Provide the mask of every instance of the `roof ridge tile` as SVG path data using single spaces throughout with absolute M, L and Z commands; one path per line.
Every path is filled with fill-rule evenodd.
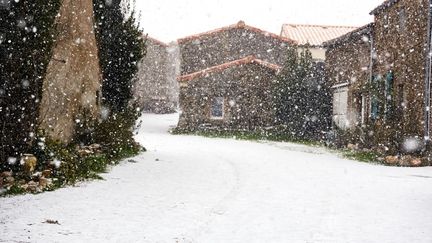
M 187 82 L 210 73 L 222 71 L 228 68 L 235 66 L 253 63 L 256 63 L 267 68 L 279 71 L 282 67 L 276 64 L 270 63 L 257 58 L 253 55 L 251 55 L 246 57 L 232 61 L 221 64 L 214 66 L 192 73 L 184 75 L 177 77 L 178 82 Z

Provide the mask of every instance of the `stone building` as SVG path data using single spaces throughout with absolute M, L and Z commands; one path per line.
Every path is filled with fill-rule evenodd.
M 236 24 L 207 32 L 179 39 L 177 40 L 180 50 L 180 59 L 181 63 L 180 68 L 181 75 L 184 75 L 200 71 L 204 69 L 240 59 L 252 55 L 263 61 L 279 65 L 283 65 L 286 59 L 286 46 L 296 44 L 293 40 L 276 35 L 245 24 L 242 20 Z
M 327 49 L 326 54 L 326 74 L 328 85 L 332 87 L 333 95 L 333 124 L 340 129 L 345 129 L 352 128 L 365 124 L 369 116 L 369 98 L 368 85 L 371 78 L 371 64 L 372 38 L 373 24 L 369 24 L 344 35 L 340 37 L 324 43 L 323 46 Z
M 139 69 L 133 90 L 134 100 L 143 111 L 158 113 L 168 113 L 173 112 L 177 109 L 178 103 L 178 94 L 179 90 L 176 78 L 179 73 L 179 56 L 177 43 L 167 44 L 150 37 L 146 37 L 146 41 L 147 53 L 139 65 Z
M 56 20 L 57 36 L 54 47 L 52 57 L 47 69 L 42 89 L 42 97 L 40 105 L 39 126 L 51 138 L 68 144 L 73 138 L 77 124 L 84 114 L 89 117 L 98 118 L 100 114 L 101 86 L 101 73 L 94 27 L 93 4 L 92 0 L 63 0 Z
M 373 73 L 374 77 L 372 81 L 380 90 L 381 96 L 375 97 L 375 101 L 371 108 L 374 112 L 372 117 L 382 129 L 389 130 L 390 134 L 388 140 L 395 140 L 400 143 L 404 138 L 413 137 L 428 141 L 430 137 L 430 86 L 431 68 L 430 64 L 431 38 L 431 2 L 426 0 L 387 0 L 370 13 L 375 16 L 374 47 Z
M 192 131 L 199 129 L 212 128 L 242 130 L 252 130 L 259 127 L 264 127 L 273 126 L 275 119 L 275 113 L 273 103 L 273 86 L 276 79 L 276 75 L 281 67 L 258 59 L 252 56 L 215 66 L 193 73 L 179 77 L 180 87 L 180 99 L 182 113 L 179 121 L 178 128 L 185 130 Z
M 195 130 L 207 126 L 228 129 L 254 129 L 258 127 L 264 127 L 273 125 L 275 120 L 272 97 L 274 80 L 278 71 L 287 59 L 287 47 L 296 43 L 289 39 L 246 25 L 242 20 L 237 24 L 200 34 L 178 39 L 180 54 L 180 76 L 178 80 L 180 84 L 180 107 L 182 111 L 179 122 L 179 129 Z
M 334 85 L 336 103 L 334 112 L 336 116 L 342 115 L 342 119 L 336 118 L 336 124 L 343 128 L 360 128 L 354 124 L 362 124 L 363 140 L 368 142 L 373 146 L 381 145 L 387 148 L 392 148 L 396 151 L 403 149 L 404 142 L 408 139 L 416 139 L 419 144 L 430 141 L 431 123 L 430 105 L 431 101 L 431 44 L 431 31 L 432 21 L 430 0 L 386 0 L 370 13 L 375 17 L 372 34 L 369 38 L 372 48 L 365 42 L 367 36 L 362 37 L 357 34 L 357 38 L 341 38 L 326 43 L 329 47 L 327 65 L 328 80 Z M 356 32 L 361 34 L 369 31 L 367 27 L 348 34 L 354 37 Z
M 280 36 L 291 39 L 297 42 L 299 51 L 301 51 L 305 48 L 309 49 L 311 53 L 314 60 L 320 62 L 325 60 L 325 55 L 326 51 L 325 47 L 323 43 L 339 37 L 357 29 L 357 27 L 345 26 L 338 26 L 316 25 L 294 24 L 284 24 L 283 23 Z

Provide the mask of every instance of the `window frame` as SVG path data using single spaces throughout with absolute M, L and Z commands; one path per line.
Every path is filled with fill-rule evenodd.
M 220 96 L 216 97 L 213 97 L 210 102 L 210 118 L 213 120 L 223 120 L 225 117 L 225 98 Z M 221 111 L 221 116 L 215 116 L 213 110 L 214 112 L 213 108 L 217 105 L 219 106 L 219 102 L 216 101 L 219 99 L 220 99 Z
M 405 32 L 406 31 L 407 17 L 405 8 L 402 8 L 398 10 L 399 25 L 399 29 L 401 32 Z

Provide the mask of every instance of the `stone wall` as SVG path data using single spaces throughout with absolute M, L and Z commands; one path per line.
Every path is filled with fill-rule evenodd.
M 425 135 L 425 89 L 428 42 L 429 1 L 425 0 L 391 0 L 384 3 L 371 12 L 375 17 L 372 35 L 373 46 L 372 53 L 368 54 L 368 45 L 363 45 L 359 39 L 354 43 L 352 38 L 339 38 L 330 43 L 330 48 L 327 52 L 327 69 L 328 81 L 333 85 L 347 83 L 348 95 L 348 109 L 347 120 L 358 123 L 359 94 L 367 94 L 366 104 L 367 118 L 362 126 L 350 126 L 357 129 L 356 136 L 352 141 L 364 143 L 368 146 L 380 147 L 388 152 L 393 153 L 404 151 L 403 142 L 414 137 L 421 141 Z M 364 66 L 368 62 L 372 61 L 372 71 L 370 76 L 366 73 L 370 71 Z
M 295 43 L 288 39 L 245 25 L 244 22 L 240 22 L 236 25 L 227 27 L 217 30 L 181 39 L 178 40 L 181 56 L 181 75 L 189 74 L 214 66 L 240 59 L 252 55 L 266 62 L 277 64 L 282 66 L 286 59 L 286 53 L 287 45 Z
M 178 85 L 176 78 L 179 72 L 179 59 L 178 46 L 174 43 L 169 45 L 148 37 L 146 44 L 147 44 L 147 53 L 139 65 L 139 69 L 134 87 L 134 99 L 143 110 L 149 112 L 163 113 L 175 111 L 178 105 Z
M 244 129 L 251 130 L 258 127 L 263 127 L 272 126 L 275 121 L 275 112 L 273 108 L 273 85 L 276 79 L 276 70 L 262 65 L 250 58 L 233 62 L 226 65 L 216 66 L 208 72 L 204 71 L 202 74 L 192 78 L 185 76 L 180 78 L 181 87 L 180 92 L 180 103 L 182 111 L 178 128 L 188 130 L 195 130 L 206 127 L 210 127 L 228 129 Z M 224 114 L 223 119 L 212 119 L 210 113 L 212 99 L 216 97 L 223 97 L 224 101 Z
M 398 113 L 395 118 L 398 122 L 391 124 L 384 124 L 390 122 L 382 121 L 384 125 L 392 125 L 393 129 L 402 131 L 401 136 L 416 136 L 423 137 L 424 133 L 424 107 L 426 51 L 429 1 L 423 0 L 400 0 L 386 8 L 375 12 L 375 30 L 374 34 L 375 48 L 374 73 L 375 77 L 384 77 L 390 70 L 394 75 L 392 97 L 391 101 L 396 108 Z
M 39 127 L 45 131 L 47 135 L 56 140 L 67 143 L 73 138 L 78 119 L 81 118 L 84 113 L 88 116 L 95 118 L 99 117 L 100 107 L 101 72 L 98 55 L 98 47 L 96 41 L 94 29 L 93 3 L 92 0 L 63 0 L 56 20 L 57 26 L 57 35 L 53 52 L 53 56 L 48 66 L 46 76 L 43 85 L 42 98 L 40 106 Z
M 326 74 L 328 85 L 333 88 L 333 92 L 335 95 L 342 89 L 347 90 L 347 100 L 342 102 L 346 102 L 347 111 L 345 115 L 338 114 L 334 108 L 333 115 L 333 121 L 335 125 L 342 129 L 355 127 L 366 121 L 370 111 L 365 107 L 369 107 L 369 101 L 366 97 L 369 95 L 367 86 L 369 82 L 371 74 L 371 45 L 372 25 L 368 25 L 353 32 L 332 41 L 326 43 L 327 48 L 326 57 Z M 366 108 L 362 115 L 362 109 Z M 339 104 L 333 103 L 334 107 Z

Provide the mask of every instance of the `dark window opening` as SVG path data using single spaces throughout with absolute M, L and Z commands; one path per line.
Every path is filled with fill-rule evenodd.
M 224 98 L 222 97 L 216 97 L 212 99 L 211 108 L 211 118 L 216 119 L 222 119 L 224 115 Z
M 400 31 L 404 32 L 406 29 L 406 14 L 405 9 L 401 9 L 399 12 L 399 27 Z
M 100 90 L 96 91 L 96 105 L 98 105 L 99 107 L 100 101 L 100 91 L 98 91 Z
M 385 114 L 386 118 L 390 118 L 394 113 L 393 96 L 393 84 L 394 79 L 393 72 L 392 73 L 391 71 L 387 73 L 385 81 Z

